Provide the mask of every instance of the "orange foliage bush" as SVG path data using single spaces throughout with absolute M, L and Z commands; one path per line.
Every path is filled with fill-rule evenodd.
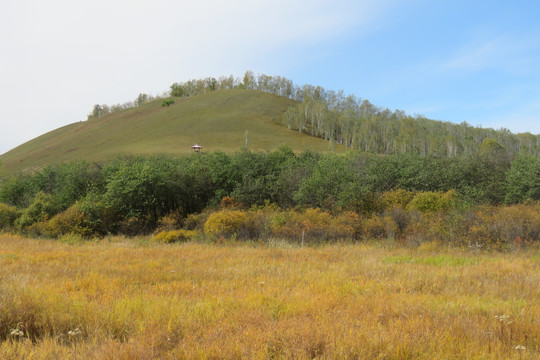
M 219 205 L 220 208 L 223 209 L 232 209 L 241 208 L 242 206 L 242 204 L 238 202 L 237 202 L 235 198 L 231 196 L 226 196 L 224 197 L 223 197 Z
M 183 219 L 181 211 L 172 212 L 158 220 L 157 225 L 156 232 L 165 231 L 169 231 L 181 228 L 183 224 Z
M 529 206 L 522 204 L 509 206 L 499 207 L 483 207 L 469 215 L 468 228 L 460 230 L 467 233 L 464 238 L 470 243 L 500 247 L 504 247 L 518 243 L 540 241 L 540 212 L 533 206 Z
M 389 216 L 377 216 L 375 215 L 370 218 L 366 219 L 363 223 L 363 237 L 366 239 L 385 239 L 383 238 L 394 239 L 399 238 L 399 228 L 395 221 Z
M 305 212 L 287 211 L 278 212 L 272 215 L 269 221 L 271 236 L 299 240 L 303 236 L 305 241 L 317 242 L 317 241 L 353 238 L 359 233 L 360 223 L 360 219 L 358 215 L 352 212 L 346 212 L 334 217 L 329 213 L 318 208 L 308 208 Z

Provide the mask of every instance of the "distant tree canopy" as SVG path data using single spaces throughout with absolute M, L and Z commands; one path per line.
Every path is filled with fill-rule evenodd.
M 534 155 L 540 155 L 540 136 L 529 133 L 514 134 L 505 128 L 497 130 L 474 127 L 464 122 L 458 124 L 427 119 L 421 115 L 411 116 L 402 111 L 376 107 L 366 99 L 358 98 L 354 95 L 345 95 L 343 91 L 326 90 L 319 86 L 308 85 L 297 86 L 290 80 L 279 76 L 257 75 L 248 70 L 241 79 L 232 76 L 211 77 L 172 83 L 169 96 L 178 97 L 190 97 L 213 91 L 232 89 L 256 90 L 296 100 L 296 105 L 290 107 L 282 114 L 282 124 L 291 130 L 328 140 L 333 144 L 340 144 L 346 147 L 366 152 L 384 154 L 415 154 L 426 156 L 454 157 L 460 155 L 471 155 L 481 153 L 510 158 L 520 151 L 525 150 Z M 155 99 L 145 94 L 140 94 L 135 101 L 110 107 L 106 105 L 96 105 L 88 118 L 97 118 L 118 111 L 138 106 Z
M 148 94 L 140 93 L 137 98 L 133 101 L 129 101 L 124 103 L 110 106 L 105 104 L 97 104 L 93 107 L 92 111 L 87 118 L 88 120 L 95 119 L 117 112 L 122 111 L 140 106 L 152 101 L 162 97 L 154 97 Z
M 188 97 L 224 89 L 237 89 L 256 90 L 294 99 L 298 104 L 287 109 L 283 115 L 283 124 L 290 130 L 294 130 L 352 148 L 367 152 L 385 154 L 403 154 L 407 153 L 448 157 L 476 154 L 480 152 L 503 156 L 511 156 L 525 149 L 536 155 L 540 155 L 540 135 L 534 135 L 529 133 L 515 134 L 506 129 L 497 130 L 474 127 L 464 122 L 460 124 L 431 120 L 421 116 L 411 116 L 400 110 L 393 111 L 375 106 L 365 99 L 358 98 L 354 95 L 344 95 L 343 91 L 326 90 L 319 86 L 308 85 L 296 86 L 291 80 L 278 76 L 256 75 L 247 70 L 242 79 L 229 77 L 199 79 L 171 85 L 171 96 Z

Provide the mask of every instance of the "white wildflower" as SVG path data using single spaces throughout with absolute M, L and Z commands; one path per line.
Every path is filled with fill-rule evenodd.
M 81 334 L 83 332 L 78 328 L 76 328 L 76 329 L 68 331 L 68 335 L 71 336 L 77 336 Z
M 21 330 L 17 328 L 18 329 L 12 329 L 10 334 L 13 336 L 23 337 L 24 336 L 24 332 Z

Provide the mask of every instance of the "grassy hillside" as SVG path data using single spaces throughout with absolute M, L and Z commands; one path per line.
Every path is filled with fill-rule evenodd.
M 252 150 L 274 149 L 282 145 L 286 145 L 297 151 L 309 149 L 327 152 L 329 145 L 327 141 L 291 131 L 279 124 L 282 114 L 294 101 L 282 97 L 257 91 L 233 90 L 222 90 L 188 98 L 176 99 L 176 103 L 168 107 L 161 107 L 161 100 L 155 101 L 139 107 L 100 118 L 68 125 L 45 134 L 22 145 L 0 156 L 3 167 L 9 171 L 40 167 L 56 162 L 78 160 L 100 161 L 110 159 L 119 154 L 178 154 L 189 153 L 192 145 L 197 143 L 203 146 L 205 151 L 221 150 L 227 152 L 238 150 L 244 146 L 247 132 L 248 136 L 248 148 Z

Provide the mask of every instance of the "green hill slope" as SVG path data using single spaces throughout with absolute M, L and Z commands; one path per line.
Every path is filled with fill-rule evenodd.
M 257 91 L 233 90 L 222 90 L 188 98 L 176 99 L 176 103 L 168 107 L 161 107 L 161 99 L 135 108 L 96 119 L 71 124 L 52 131 L 30 141 L 0 156 L 0 160 L 5 170 L 10 171 L 42 167 L 52 163 L 77 160 L 102 161 L 112 158 L 119 154 L 178 154 L 189 153 L 192 145 L 197 143 L 203 146 L 205 151 L 221 150 L 227 152 L 239 150 L 245 145 L 247 132 L 249 150 L 257 151 L 276 148 L 282 145 L 286 145 L 297 151 L 308 149 L 326 152 L 330 148 L 327 141 L 290 130 L 279 124 L 282 114 L 294 101 L 283 97 Z

